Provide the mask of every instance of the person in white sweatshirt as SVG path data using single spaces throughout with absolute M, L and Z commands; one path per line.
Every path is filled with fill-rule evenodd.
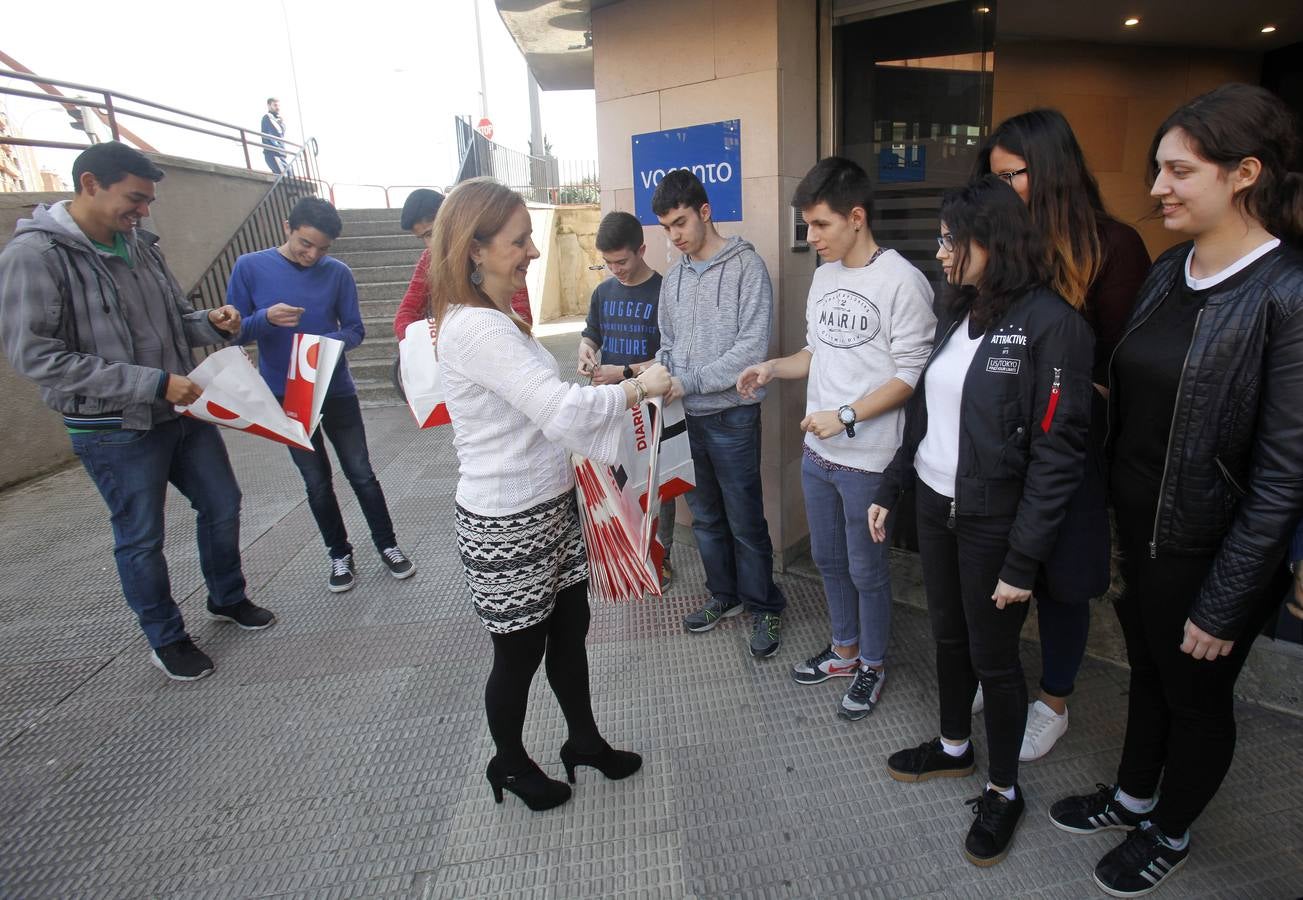
M 934 335 L 933 291 L 922 273 L 895 251 L 877 245 L 871 229 L 872 187 L 865 170 L 850 160 L 830 156 L 817 163 L 795 189 L 792 201 L 809 226 L 808 238 L 822 262 L 814 274 L 807 300 L 807 344 L 795 354 L 748 367 L 739 377 L 736 388 L 745 398 L 772 380 L 808 378 L 802 472 L 812 554 L 823 578 L 831 625 L 830 644 L 791 670 L 795 682 L 812 685 L 837 677 L 853 679 L 838 708 L 838 716 L 852 721 L 867 718 L 878 702 L 884 681 L 892 601 L 886 544 L 871 541 L 866 512 L 902 437 L 904 410 L 930 352 Z

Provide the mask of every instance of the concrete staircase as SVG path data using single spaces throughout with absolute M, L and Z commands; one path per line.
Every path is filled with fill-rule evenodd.
M 395 209 L 340 209 L 344 232 L 332 245 L 331 254 L 351 268 L 357 283 L 361 313 L 366 332 L 364 342 L 348 354 L 348 363 L 357 386 L 361 406 L 366 407 L 403 405 L 390 380 L 392 364 L 398 353 L 398 343 L 392 328 L 393 319 L 424 246 L 421 241 L 400 228 L 400 211 Z

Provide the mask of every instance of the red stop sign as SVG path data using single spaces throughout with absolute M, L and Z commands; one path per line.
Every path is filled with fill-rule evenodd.
M 479 133 L 486 139 L 491 140 L 493 137 L 494 131 L 492 122 L 487 118 L 481 118 L 478 122 L 476 128 Z

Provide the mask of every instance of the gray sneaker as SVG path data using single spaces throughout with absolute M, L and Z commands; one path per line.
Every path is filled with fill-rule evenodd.
M 876 670 L 866 665 L 861 665 L 856 673 L 855 678 L 842 700 L 838 712 L 838 717 L 851 721 L 857 721 L 866 717 L 872 713 L 879 699 L 885 678 L 885 670 Z
M 753 629 L 750 641 L 750 651 L 752 656 L 759 658 L 770 657 L 776 653 L 780 644 L 781 615 L 774 613 L 767 612 L 753 616 Z
M 684 617 L 683 622 L 685 628 L 692 632 L 706 632 L 712 630 L 722 619 L 736 616 L 742 612 L 743 608 L 741 601 L 736 601 L 731 605 L 727 605 L 722 601 L 712 596 L 702 608 Z

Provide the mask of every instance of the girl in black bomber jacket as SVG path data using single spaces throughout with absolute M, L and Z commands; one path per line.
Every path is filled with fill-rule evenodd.
M 1152 190 L 1167 230 L 1191 238 L 1156 260 L 1112 360 L 1109 423 L 1110 478 L 1125 589 L 1116 605 L 1131 668 L 1126 737 L 1114 785 L 1053 804 L 1050 819 L 1063 830 L 1080 834 L 1115 827 L 1132 833 L 1095 865 L 1096 884 L 1112 896 L 1137 897 L 1154 889 L 1184 862 L 1190 851 L 1189 828 L 1215 795 L 1231 764 L 1235 748 L 1234 685 L 1253 641 L 1277 608 L 1287 587 L 1286 546 L 1303 509 L 1303 410 L 1303 253 L 1303 192 L 1297 124 L 1285 104 L 1261 87 L 1229 83 L 1191 101 L 1166 119 L 1149 150 Z
M 1087 322 L 1060 296 L 1045 286 L 1048 274 L 1043 242 L 1018 194 L 996 175 L 987 175 L 944 195 L 941 208 L 940 260 L 951 288 L 930 358 L 908 407 L 903 443 L 884 475 L 883 486 L 868 514 L 874 541 L 886 540 L 886 518 L 909 483 L 916 487 L 919 550 L 937 655 L 941 736 L 890 756 L 888 772 L 900 782 L 966 776 L 974 771 L 970 708 L 979 680 L 984 690 L 989 759 L 988 780 L 980 796 L 969 802 L 977 816 L 965 839 L 965 858 L 981 867 L 1004 859 L 1025 805 L 1016 778 L 1027 713 L 1027 694 L 1019 654 L 1019 636 L 1034 585 L 1052 550 L 1068 504 L 1083 476 L 1090 411 L 1093 338 Z

